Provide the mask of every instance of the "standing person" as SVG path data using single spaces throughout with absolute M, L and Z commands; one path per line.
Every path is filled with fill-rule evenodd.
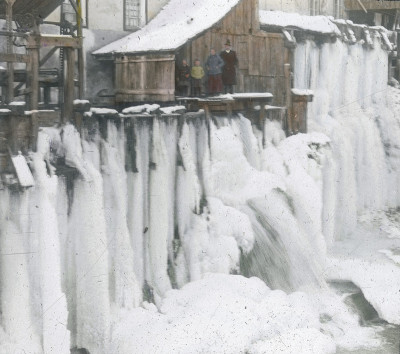
M 177 68 L 177 76 L 176 74 L 177 88 L 178 94 L 184 96 L 189 96 L 190 94 L 190 67 L 185 59 L 182 60 L 182 64 L 181 66 Z
M 220 53 L 220 56 L 224 62 L 224 65 L 222 71 L 222 79 L 224 86 L 224 93 L 234 93 L 233 85 L 237 84 L 236 83 L 236 70 L 235 66 L 238 65 L 238 59 L 235 51 L 231 50 L 231 44 L 228 38 L 225 44 L 225 50 Z
M 207 59 L 206 63 L 206 67 L 208 74 L 208 93 L 211 95 L 217 94 L 222 92 L 222 80 L 221 75 L 224 62 L 218 54 L 216 54 L 215 49 L 211 48 L 209 57 Z
M 200 65 L 200 61 L 199 59 L 195 59 L 194 64 L 191 71 L 192 82 L 192 86 L 193 92 L 192 91 L 193 96 L 199 96 L 201 95 L 202 83 L 202 77 L 203 79 L 205 73 L 203 69 Z

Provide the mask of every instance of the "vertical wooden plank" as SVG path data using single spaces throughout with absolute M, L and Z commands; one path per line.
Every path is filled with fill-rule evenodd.
M 232 34 L 233 30 L 233 22 L 234 24 L 233 17 L 233 12 L 230 12 L 225 18 L 225 20 L 223 21 L 225 24 L 224 32 L 225 32 L 230 35 Z
M 124 64 L 121 57 L 120 57 L 116 59 L 115 70 L 115 87 L 117 90 L 121 90 L 123 88 L 123 84 L 122 79 L 125 73 L 124 70 L 125 69 Z
M 210 50 L 213 45 L 212 42 L 212 35 L 211 31 L 207 31 L 206 34 L 206 40 L 207 46 L 204 47 L 204 51 L 202 55 L 202 63 L 204 69 L 205 62 L 207 59 L 209 55 Z
M 147 85 L 146 76 L 146 64 L 144 61 L 139 64 L 140 68 L 139 70 L 140 76 L 140 83 L 138 89 L 145 89 Z M 145 57 L 143 56 L 139 56 L 138 59 L 142 59 Z
M 251 2 L 251 17 L 250 21 L 252 32 L 253 34 L 259 31 L 260 29 L 259 10 L 259 0 L 247 0 Z
M 258 46 L 259 51 L 258 60 L 259 73 L 263 76 L 267 76 L 268 74 L 268 49 L 266 45 L 266 41 L 265 38 L 261 37 L 256 39 L 258 43 L 260 43 L 259 48 Z
M 7 89 L 7 102 L 9 103 L 13 101 L 14 97 L 14 62 L 7 62 L 7 72 L 8 76 L 7 81 L 8 82 Z M 12 31 L 12 20 L 13 12 L 12 10 L 15 0 L 6 0 L 6 21 L 7 31 L 11 33 Z M 7 39 L 7 54 L 13 54 L 13 48 L 12 37 L 8 36 Z
M 271 43 L 270 38 L 266 37 L 264 41 L 266 50 L 265 61 L 266 61 L 265 68 L 266 75 L 268 76 L 272 75 L 272 71 L 271 68 L 272 64 L 271 53 Z
M 135 84 L 135 73 L 136 63 L 131 60 L 135 58 L 133 57 L 128 56 L 124 58 L 123 68 L 123 72 L 121 78 L 121 87 L 125 90 L 133 89 Z
M 37 111 L 32 113 L 30 117 L 30 133 L 31 131 L 30 138 L 30 148 L 35 152 L 37 148 L 37 142 L 39 126 L 38 121 L 39 117 L 39 113 Z
M 174 59 L 171 60 L 170 67 L 170 78 L 172 95 L 172 99 L 176 98 L 175 97 L 175 75 L 176 77 L 175 68 L 175 56 Z
M 29 67 L 31 71 L 30 74 L 30 87 L 31 91 L 30 100 L 30 109 L 32 110 L 36 110 L 38 109 L 39 97 L 39 53 L 40 49 L 38 48 L 33 48 L 29 50 L 30 52 L 31 62 Z
M 238 38 L 237 47 L 237 51 L 239 62 L 239 68 L 241 69 L 248 70 L 249 66 L 249 60 L 251 60 L 251 56 L 249 52 L 249 44 L 250 38 L 247 36 L 242 36 Z
M 65 48 L 67 73 L 66 77 L 64 97 L 64 117 L 62 117 L 63 123 L 67 122 L 73 118 L 73 111 L 74 89 L 74 84 L 75 62 L 75 53 L 74 49 L 70 48 Z
M 235 25 L 234 26 L 234 32 L 237 34 L 241 34 L 245 33 L 244 29 L 246 25 L 246 20 L 245 5 L 246 1 L 243 1 L 237 5 L 233 12 L 234 16 L 235 16 L 234 21 Z
M 82 38 L 81 40 L 81 46 L 78 50 L 78 71 L 79 89 L 79 93 L 78 98 L 82 99 L 84 96 L 85 79 L 84 62 L 84 55 L 82 45 Z
M 246 34 L 250 34 L 249 31 L 249 30 L 251 27 L 251 20 L 252 16 L 251 11 L 251 0 L 245 0 L 241 2 L 243 14 L 243 20 L 241 26 L 241 33 Z
M 288 133 L 289 135 L 293 133 L 292 111 L 292 99 L 291 94 L 290 69 L 290 65 L 289 63 L 285 63 L 284 67 L 285 75 L 285 89 L 286 101 L 287 117 L 287 121 Z
M 226 17 L 222 19 L 220 23 L 221 25 L 221 32 L 226 33 L 228 33 L 228 22 L 229 20 L 227 15 Z
M 249 66 L 249 74 L 252 75 L 260 75 L 260 67 L 261 63 L 260 62 L 259 51 L 262 44 L 262 38 L 252 36 L 251 38 L 250 36 L 251 50 L 251 57 L 248 58 L 250 59 Z M 261 44 L 260 42 L 261 39 Z

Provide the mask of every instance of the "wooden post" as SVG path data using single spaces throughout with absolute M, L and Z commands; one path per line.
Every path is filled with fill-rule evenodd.
M 82 13 L 81 0 L 77 0 L 77 10 L 78 8 L 76 19 L 77 17 L 77 33 L 78 37 L 80 40 L 80 46 L 78 49 L 78 65 L 79 87 L 79 98 L 83 98 L 84 96 L 84 86 L 85 82 L 84 71 L 84 59 L 82 43 L 83 38 L 82 27 Z
M 259 0 L 252 0 L 251 3 L 251 26 L 252 28 L 250 30 L 251 34 L 255 34 L 256 33 L 260 30 L 259 9 Z
M 6 0 L 7 5 L 6 6 L 6 20 L 7 30 L 9 33 L 7 39 L 7 54 L 13 54 L 13 46 L 11 34 L 12 30 L 12 26 L 13 12 L 12 10 L 15 0 Z M 13 101 L 14 97 L 14 62 L 8 62 L 7 65 L 8 73 L 7 102 L 9 103 Z
M 232 106 L 232 102 L 227 101 L 226 104 L 226 109 L 227 115 L 230 119 L 232 116 L 232 111 L 233 113 Z
M 67 74 L 65 80 L 64 103 L 64 115 L 62 118 L 63 123 L 67 122 L 73 118 L 73 111 L 74 89 L 75 91 L 74 85 L 75 53 L 73 48 L 64 48 L 66 56 L 66 62 Z
M 39 84 L 39 55 L 40 51 L 39 47 L 35 48 L 30 49 L 31 60 L 30 71 L 31 69 L 30 78 L 31 100 L 30 105 L 30 109 L 32 110 L 36 110 L 38 109 L 39 99 L 39 89 L 40 91 Z
M 259 126 L 260 130 L 264 131 L 264 127 L 265 109 L 265 103 L 262 99 L 259 104 L 260 104 L 259 121 Z
M 294 118 L 292 124 L 293 129 L 295 133 L 307 133 L 307 120 L 308 102 L 312 102 L 313 98 L 313 94 L 310 92 L 302 92 L 297 90 L 297 92 L 293 92 L 292 103 L 292 114 Z
M 30 139 L 30 148 L 35 152 L 37 148 L 37 142 L 39 126 L 38 122 L 39 118 L 39 114 L 37 110 L 30 115 L 31 130 Z
M 292 99 L 291 88 L 291 87 L 290 66 L 290 65 L 291 64 L 288 63 L 284 64 L 285 85 L 286 102 L 287 118 L 287 134 L 289 135 L 293 134 L 292 112 L 292 104 L 291 97 Z
M 396 79 L 399 80 L 400 80 L 400 50 L 397 50 L 396 67 Z M 397 41 L 397 48 L 400 48 L 400 29 L 398 29 L 397 31 L 396 29 Z

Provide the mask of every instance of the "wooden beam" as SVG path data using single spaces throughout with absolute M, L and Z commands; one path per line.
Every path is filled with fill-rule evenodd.
M 172 57 L 158 58 L 147 58 L 133 59 L 129 57 L 127 57 L 124 59 L 119 59 L 116 60 L 116 64 L 125 63 L 125 62 L 134 63 L 153 62 L 157 62 L 172 61 L 174 60 L 174 56 L 170 56 Z
M 30 59 L 31 58 L 27 55 L 10 53 L 0 53 L 0 62 L 5 62 L 16 63 L 14 62 L 21 63 L 28 63 Z
M 30 110 L 37 110 L 39 101 L 39 89 L 40 91 L 39 82 L 39 48 L 34 48 L 30 50 L 31 62 L 29 66 L 28 76 L 29 78 L 29 87 L 26 88 L 30 90 Z
M 7 62 L 8 76 L 7 99 L 8 103 L 12 102 L 14 98 L 14 66 L 13 62 Z M 12 32 L 12 21 L 13 13 L 12 8 L 15 0 L 6 0 L 7 5 L 6 6 L 6 23 L 8 32 Z M 13 48 L 12 37 L 7 37 L 7 54 L 12 55 L 13 53 Z
M 38 46 L 43 47 L 59 47 L 72 48 L 77 49 L 82 47 L 82 38 L 75 38 L 70 36 L 54 35 L 33 35 L 28 37 L 28 41 L 27 48 L 36 47 Z
M 360 0 L 357 0 L 359 4 L 366 14 L 368 11 L 367 10 Z
M 84 64 L 84 55 L 82 45 L 78 50 L 78 71 L 79 89 L 79 93 L 78 98 L 82 99 L 84 96 L 85 77 Z M 76 8 L 77 26 L 77 34 L 78 38 L 82 39 L 83 37 L 82 26 L 82 13 L 81 0 L 77 0 Z M 72 4 L 73 1 L 74 0 L 70 0 Z
M 77 5 L 74 0 L 69 0 L 69 1 L 73 8 L 76 13 L 78 14 L 78 9 Z
M 0 30 L 0 36 L 18 37 L 28 37 L 28 34 L 24 33 L 17 32 L 15 31 L 10 31 L 12 32 Z
M 116 94 L 138 95 L 157 95 L 174 94 L 174 89 L 137 89 L 133 90 L 125 89 L 127 90 L 121 89 L 115 91 Z

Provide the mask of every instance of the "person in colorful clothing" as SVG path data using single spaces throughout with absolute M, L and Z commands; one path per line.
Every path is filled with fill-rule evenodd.
M 209 57 L 207 59 L 206 63 L 206 67 L 208 74 L 208 94 L 213 95 L 217 94 L 222 92 L 222 80 L 221 75 L 224 62 L 218 54 L 216 54 L 215 49 L 211 48 Z
M 197 59 L 194 61 L 194 65 L 191 70 L 192 83 L 192 87 L 193 93 L 192 91 L 193 96 L 200 96 L 202 92 L 202 78 L 203 78 L 205 74 L 203 69 L 200 65 L 200 61 L 201 60 Z
M 231 44 L 228 38 L 225 44 L 225 50 L 220 53 L 220 56 L 224 62 L 224 65 L 222 71 L 222 79 L 224 86 L 224 93 L 234 93 L 234 89 L 233 86 L 236 85 L 236 67 L 238 64 L 238 59 L 235 51 L 231 50 Z

